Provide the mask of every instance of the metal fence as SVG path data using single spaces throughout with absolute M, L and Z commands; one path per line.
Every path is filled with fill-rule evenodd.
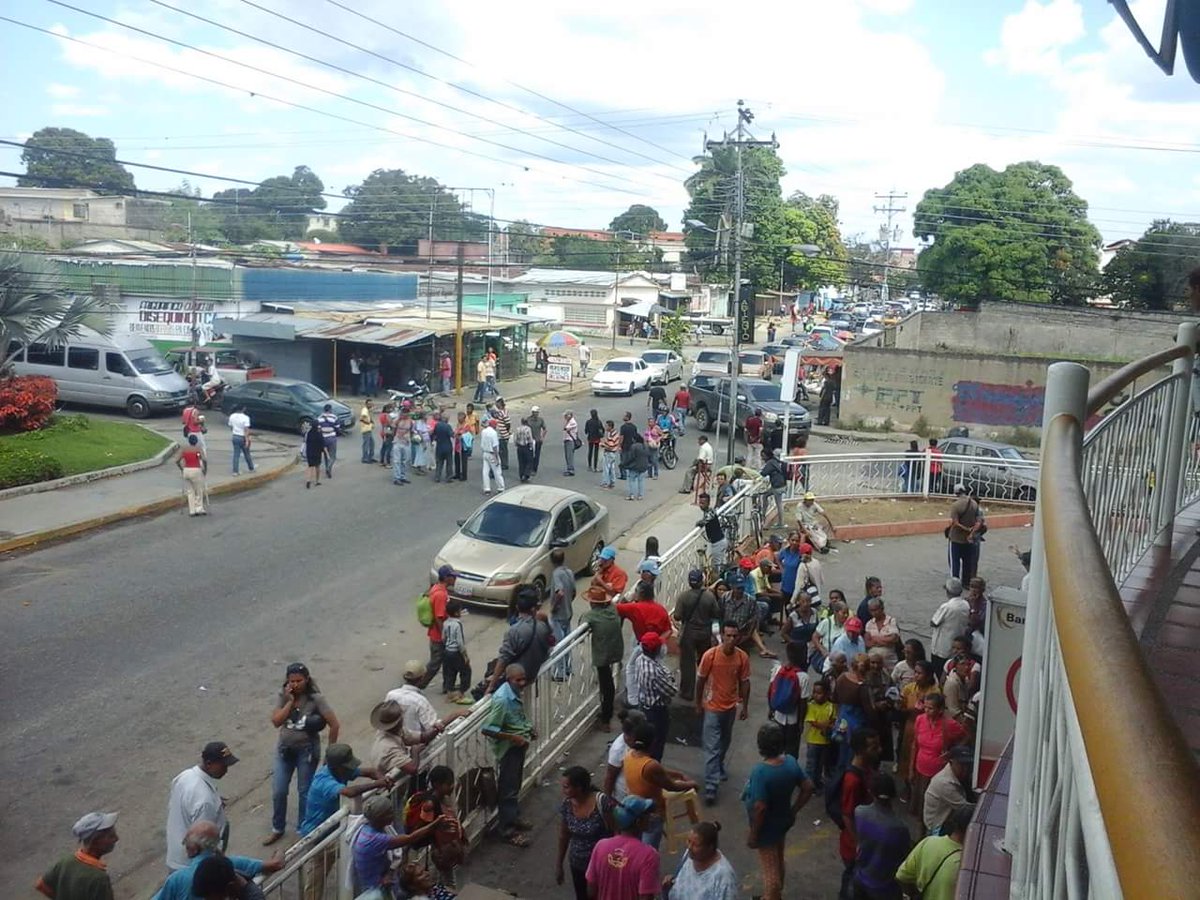
M 1183 325 L 1174 348 L 1130 364 L 1089 390 L 1089 371 L 1073 362 L 1051 365 L 1045 396 L 1041 486 L 1035 519 L 1005 843 L 1012 858 L 1010 896 L 1025 898 L 1120 898 L 1124 896 L 1194 896 L 1200 880 L 1200 856 L 1194 850 L 1200 831 L 1200 783 L 1195 760 L 1156 686 L 1117 587 L 1152 546 L 1170 544 L 1173 520 L 1182 504 L 1197 498 L 1196 423 L 1189 420 L 1195 326 Z M 1139 757 L 1148 746 L 1154 748 L 1154 766 L 1140 768 L 1135 790 L 1122 761 Z M 1134 393 L 1137 379 L 1161 368 L 1172 363 L 1173 373 Z M 1105 416 L 1085 433 L 1085 423 L 1103 410 Z
M 864 452 L 845 454 L 817 454 L 800 457 L 789 457 L 784 460 L 797 475 L 789 483 L 787 499 L 798 499 L 808 490 L 823 498 L 899 497 L 908 495 L 933 496 L 951 496 L 956 486 L 960 483 L 980 498 L 1032 503 L 1036 498 L 1039 463 L 1026 458 L 1018 460 L 995 457 L 952 455 L 932 455 L 925 449 L 917 454 L 902 452 Z
M 539 736 L 530 745 L 524 768 L 523 794 L 533 788 L 591 726 L 599 710 L 599 687 L 595 668 L 591 664 L 590 628 L 582 624 L 560 641 L 524 693 L 526 712 Z M 454 722 L 422 751 L 419 759 L 422 772 L 440 764 L 450 767 L 458 777 L 455 798 L 460 819 L 471 843 L 480 840 L 495 819 L 493 742 L 482 733 L 491 709 L 486 697 L 463 718 Z M 285 868 L 264 881 L 263 888 L 268 900 L 348 900 L 354 896 L 348 877 L 349 851 L 346 842 L 361 800 L 345 805 L 321 827 L 288 849 Z M 657 594 L 663 598 L 675 596 L 687 587 L 687 574 L 707 547 L 701 529 L 697 526 L 661 555 Z M 753 490 L 746 488 L 719 509 L 717 514 L 734 517 L 743 535 L 751 529 Z M 401 777 L 391 791 L 398 818 L 414 787 L 410 778 Z

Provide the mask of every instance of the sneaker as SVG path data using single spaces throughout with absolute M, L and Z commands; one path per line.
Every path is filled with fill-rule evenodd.
M 717 801 L 717 796 L 715 792 L 705 792 L 703 800 L 705 806 L 711 807 L 716 805 Z

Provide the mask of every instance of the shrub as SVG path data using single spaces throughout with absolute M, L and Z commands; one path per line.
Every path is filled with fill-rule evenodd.
M 929 423 L 923 414 L 919 414 L 917 418 L 912 424 L 910 429 L 912 433 L 919 437 L 924 438 L 931 436 L 931 428 Z
M 43 427 L 53 414 L 57 397 L 57 386 L 51 378 L 40 376 L 17 376 L 0 380 L 0 433 L 34 431 Z
M 38 451 L 21 448 L 0 449 L 0 489 L 50 480 L 62 477 L 64 473 L 63 467 L 59 461 Z

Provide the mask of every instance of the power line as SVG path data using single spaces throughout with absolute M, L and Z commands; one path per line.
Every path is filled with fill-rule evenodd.
M 537 98 L 602 125 L 673 156 L 683 156 L 677 152 L 669 149 L 627 130 L 607 124 L 588 113 L 554 99 L 534 89 L 506 78 L 505 82 Z M 478 70 L 479 66 L 431 43 L 404 32 L 377 19 L 371 17 L 336 0 L 326 0 L 332 5 L 368 22 L 462 64 Z M 242 0 L 242 2 L 256 6 L 251 0 Z

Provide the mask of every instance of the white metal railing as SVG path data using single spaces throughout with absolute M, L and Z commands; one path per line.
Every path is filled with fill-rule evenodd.
M 816 454 L 783 459 L 791 471 L 798 469 L 798 477 L 790 480 L 787 497 L 796 500 L 808 490 L 823 498 L 896 497 L 908 495 L 935 496 L 952 496 L 955 486 L 960 483 L 981 498 L 1030 503 L 1036 499 L 1039 465 L 1036 460 L 1025 458 L 1018 460 L 982 456 L 944 455 L 933 456 L 927 449 L 915 454 L 904 452 L 860 452 L 841 454 Z
M 1072 362 L 1050 366 L 1043 417 L 1042 483 L 1037 499 L 1005 844 L 1012 857 L 1010 896 L 1017 898 L 1108 898 L 1194 895 L 1200 872 L 1195 846 L 1200 837 L 1200 790 L 1195 761 L 1155 685 L 1116 588 L 1151 546 L 1169 544 L 1177 510 L 1197 496 L 1194 427 L 1189 421 L 1195 326 L 1180 327 L 1176 348 L 1129 365 L 1088 392 L 1089 370 Z M 1134 787 L 1123 761 L 1153 747 L 1154 764 L 1139 768 Z M 1134 394 L 1135 378 L 1157 370 L 1172 362 L 1172 373 Z M 1107 415 L 1085 433 L 1084 423 L 1107 407 Z M 1170 861 L 1153 848 L 1166 847 Z
M 529 745 L 524 771 L 523 795 L 543 777 L 590 727 L 599 709 L 599 686 L 591 658 L 590 628 L 582 624 L 560 641 L 524 692 L 525 709 L 539 737 Z M 493 764 L 493 743 L 482 731 L 491 711 L 486 697 L 420 752 L 420 765 L 423 772 L 437 765 L 448 765 L 457 776 L 456 803 L 468 839 L 478 841 L 494 821 L 496 809 L 487 803 Z M 362 798 L 353 807 L 346 803 L 325 824 L 286 850 L 286 866 L 265 881 L 262 888 L 269 900 L 348 900 L 354 895 L 345 877 L 350 853 L 344 843 L 349 820 Z M 706 547 L 702 530 L 696 526 L 660 556 L 659 598 L 673 597 L 686 588 L 688 570 L 697 566 L 698 550 Z M 718 510 L 718 514 L 736 516 L 742 535 L 749 531 L 753 491 L 746 487 Z M 411 790 L 410 778 L 400 778 L 391 791 L 398 817 Z M 564 681 L 553 680 L 558 666 L 569 659 L 569 676 Z

